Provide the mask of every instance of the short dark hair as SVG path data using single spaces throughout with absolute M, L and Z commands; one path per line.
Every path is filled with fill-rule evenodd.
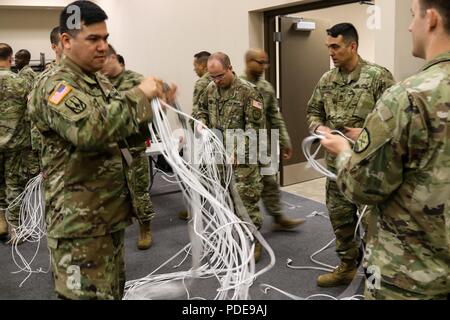
M 341 23 L 335 25 L 329 29 L 326 30 L 328 35 L 334 38 L 336 38 L 340 35 L 342 35 L 345 41 L 348 42 L 354 41 L 355 42 L 359 45 L 359 38 L 358 33 L 356 29 L 353 24 L 349 23 Z
M 68 33 L 74 37 L 80 30 L 75 28 L 69 28 L 69 24 L 73 18 L 74 12 L 69 9 L 74 6 L 78 7 L 80 14 L 80 23 L 83 23 L 87 26 L 97 23 L 102 22 L 108 19 L 108 17 L 104 10 L 96 4 L 90 1 L 86 0 L 83 1 L 80 0 L 73 2 L 64 8 L 60 15 L 60 24 L 59 26 L 61 34 Z
M 0 43 L 0 60 L 4 61 L 8 59 L 13 56 L 13 51 L 11 47 L 8 44 L 4 43 Z
M 118 62 L 124 66 L 125 66 L 125 61 L 123 56 L 119 54 L 117 54 L 117 56 Z
M 50 40 L 51 44 L 58 45 L 60 42 L 60 28 L 61 27 L 57 26 L 53 28 L 50 34 Z
M 420 8 L 422 12 L 422 17 L 428 9 L 433 8 L 437 10 L 440 14 L 443 20 L 444 24 L 444 28 L 447 33 L 450 34 L 450 1 L 448 0 L 420 0 Z
M 31 54 L 28 50 L 24 49 L 20 49 L 15 55 L 15 59 L 18 60 L 20 59 L 21 60 L 26 64 L 28 64 L 31 58 Z
M 194 57 L 197 62 L 201 64 L 205 64 L 206 66 L 209 57 L 211 56 L 211 53 L 210 53 L 206 51 L 202 51 L 195 54 Z
M 208 62 L 214 60 L 216 60 L 220 62 L 225 69 L 229 68 L 231 66 L 231 62 L 229 56 L 224 53 L 220 52 L 217 52 L 213 54 L 208 58 Z

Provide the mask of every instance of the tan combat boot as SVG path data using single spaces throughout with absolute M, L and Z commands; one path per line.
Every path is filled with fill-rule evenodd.
M 139 223 L 139 230 L 138 249 L 143 250 L 149 249 L 151 247 L 152 243 L 152 239 L 151 226 L 150 222 Z
M 0 237 L 4 237 L 8 235 L 8 224 L 5 217 L 5 213 L 4 211 L 0 211 Z
M 261 242 L 260 244 L 257 240 L 255 243 L 254 255 L 255 263 L 258 263 L 261 257 L 262 251 L 262 247 Z
M 273 227 L 273 231 L 286 231 L 291 230 L 298 226 L 303 224 L 307 220 L 301 218 L 295 219 L 289 219 L 282 216 L 280 216 L 275 218 L 275 221 Z
M 333 287 L 343 285 L 347 285 L 351 283 L 357 271 L 357 267 L 354 260 L 343 260 L 339 266 L 331 273 L 326 274 L 322 275 L 317 278 L 317 285 L 321 287 Z
M 187 211 L 180 211 L 178 214 L 179 219 L 187 221 L 188 220 L 190 220 L 189 212 Z

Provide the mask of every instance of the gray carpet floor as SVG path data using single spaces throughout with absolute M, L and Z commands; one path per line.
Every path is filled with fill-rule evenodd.
M 316 277 L 323 272 L 314 270 L 295 270 L 287 267 L 286 262 L 291 258 L 293 266 L 314 266 L 308 257 L 324 246 L 334 237 L 329 220 L 319 215 L 311 216 L 313 212 L 327 212 L 325 205 L 295 195 L 283 192 L 282 197 L 286 215 L 290 217 L 299 217 L 306 218 L 307 222 L 295 231 L 285 232 L 275 232 L 271 230 L 272 218 L 264 213 L 264 223 L 261 233 L 272 248 L 276 257 L 275 266 L 256 280 L 250 290 L 251 299 L 260 300 L 284 300 L 290 298 L 274 290 L 264 293 L 259 285 L 268 284 L 294 295 L 304 298 L 314 294 L 328 294 L 336 297 L 342 294 L 346 287 L 324 289 L 316 286 Z M 153 196 L 152 198 L 157 214 L 152 223 L 154 242 L 149 250 L 143 251 L 137 250 L 138 227 L 137 223 L 126 230 L 126 268 L 127 280 L 137 279 L 146 276 L 174 255 L 189 242 L 186 222 L 178 219 L 177 213 L 184 209 L 181 193 Z M 0 300 L 47 300 L 56 299 L 53 289 L 51 273 L 33 273 L 21 287 L 18 287 L 27 274 L 23 272 L 15 273 L 18 269 L 12 260 L 11 247 L 0 241 Z M 214 280 L 195 280 L 190 291 L 192 297 L 202 297 L 211 300 L 215 295 L 214 291 L 218 286 Z M 49 267 L 49 257 L 44 240 L 33 265 L 45 269 Z M 336 265 L 338 261 L 333 246 L 315 258 L 332 265 Z M 157 179 L 151 193 L 158 193 L 176 190 L 176 186 Z M 177 259 L 159 272 L 160 273 L 189 270 L 189 259 L 177 269 L 172 268 L 181 261 Z M 268 265 L 270 261 L 268 253 L 264 252 L 257 266 L 257 271 Z M 32 244 L 25 244 L 20 248 L 27 255 L 31 255 L 35 248 Z M 362 281 L 356 285 L 357 294 L 362 294 Z M 324 299 L 322 296 L 315 299 Z

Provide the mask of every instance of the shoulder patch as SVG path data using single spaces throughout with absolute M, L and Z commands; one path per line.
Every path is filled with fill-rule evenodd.
M 87 107 L 85 103 L 80 99 L 76 96 L 72 96 L 65 102 L 65 106 L 74 112 L 75 114 L 79 114 L 83 112 L 86 108 Z
M 389 108 L 384 105 L 381 104 L 377 109 L 377 111 L 381 119 L 385 122 L 393 118 L 393 115 Z
M 364 128 L 360 135 L 355 143 L 354 148 L 354 152 L 357 153 L 361 153 L 365 151 L 370 145 L 371 141 L 370 138 L 370 134 L 366 128 Z
M 262 103 L 255 100 L 252 100 L 252 105 L 254 108 L 258 108 L 256 109 L 262 110 Z
M 59 105 L 64 99 L 72 90 L 74 88 L 66 84 L 62 83 L 57 86 L 57 87 L 54 91 L 49 97 L 48 101 L 53 104 L 55 105 Z

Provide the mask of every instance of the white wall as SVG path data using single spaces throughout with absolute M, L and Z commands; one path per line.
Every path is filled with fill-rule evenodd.
M 16 53 L 19 49 L 26 49 L 30 51 L 32 56 L 31 60 L 39 60 L 41 52 L 45 53 L 47 59 L 54 59 L 54 53 L 51 49 L 49 36 L 52 29 L 59 24 L 59 10 L 35 9 L 8 9 L 0 7 L 0 42 L 8 43 Z
M 317 19 L 327 21 L 330 27 L 338 23 L 349 22 L 353 24 L 358 31 L 359 35 L 359 53 L 363 59 L 373 62 L 375 61 L 375 34 L 374 30 L 367 27 L 367 20 L 368 16 L 367 11 L 368 6 L 358 4 L 351 4 L 318 10 L 304 12 L 296 14 L 295 16 L 302 17 L 306 19 Z M 324 35 L 324 43 L 325 39 L 326 35 Z
M 2 6 L 15 7 L 15 8 L 20 7 L 64 7 L 70 3 L 74 1 L 75 0 L 0 0 L 0 7 Z
M 125 58 L 128 67 L 145 74 L 151 74 L 159 76 L 168 81 L 173 81 L 179 85 L 179 100 L 184 110 L 190 113 L 192 101 L 192 91 L 196 76 L 193 71 L 193 55 L 199 51 L 206 50 L 211 52 L 222 51 L 230 55 L 234 67 L 239 75 L 243 70 L 243 55 L 250 45 L 255 46 L 262 46 L 263 30 L 261 13 L 252 13 L 254 25 L 249 18 L 249 12 L 276 5 L 290 3 L 296 4 L 300 1 L 276 0 L 231 0 L 227 1 L 209 0 L 191 0 L 187 1 L 171 0 L 130 0 L 126 1 L 116 0 L 96 0 L 110 17 L 108 23 L 111 35 L 111 42 Z
M 375 2 L 381 11 L 381 29 L 375 31 L 375 60 L 380 64 L 388 68 L 393 74 L 396 80 L 400 81 L 417 72 L 424 63 L 423 59 L 417 59 L 412 56 L 412 44 L 411 35 L 408 30 L 412 18 L 410 12 L 412 0 L 376 0 Z

